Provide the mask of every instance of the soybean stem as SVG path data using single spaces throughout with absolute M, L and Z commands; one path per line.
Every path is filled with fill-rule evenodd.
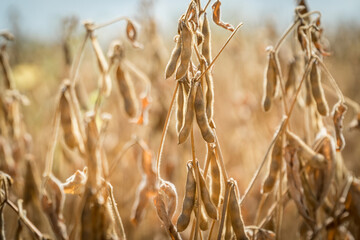
M 220 145 L 217 135 L 215 131 L 215 129 L 213 129 L 215 134 L 216 146 L 215 150 L 216 156 L 218 156 L 221 168 L 221 170 L 223 177 L 223 178 L 225 185 L 228 179 L 228 175 L 225 166 L 223 156 Z
M 37 238 L 42 240 L 43 239 L 48 239 L 44 237 L 44 236 L 36 227 L 27 217 L 19 213 L 19 210 L 15 204 L 8 199 L 5 199 L 6 203 L 19 215 L 19 218 L 25 225 Z
M 170 122 L 170 118 L 172 111 L 173 106 L 177 91 L 179 84 L 179 82 L 177 82 L 172 98 L 167 114 L 164 126 L 162 133 L 161 140 L 158 152 L 157 159 L 157 168 L 156 177 L 158 180 L 161 179 L 161 175 L 160 171 L 161 165 L 161 158 L 163 150 L 165 139 L 168 128 Z
M 202 78 L 207 71 L 209 71 L 214 64 L 217 59 L 225 48 L 230 41 L 233 37 L 237 31 L 243 24 L 242 22 L 240 23 L 239 23 L 231 34 L 226 41 L 220 50 L 209 65 L 208 66 L 201 74 L 196 80 L 197 81 Z
M 230 188 L 232 187 L 233 183 L 229 181 L 230 182 L 226 182 L 226 186 L 224 198 L 224 202 L 221 216 L 221 220 L 219 228 L 217 240 L 221 240 L 223 229 L 223 228 L 225 221 L 225 217 L 228 203 L 229 197 Z
M 288 117 L 284 117 L 279 128 L 275 134 L 268 148 L 262 161 L 260 165 L 256 171 L 253 177 L 244 194 L 241 199 L 239 204 L 241 205 L 244 200 L 250 191 L 254 184 L 257 178 L 267 159 L 271 149 L 274 144 L 282 131 L 283 131 L 283 129 L 286 125 L 288 121 Z
M 293 29 L 296 26 L 300 19 L 298 19 L 292 23 L 285 32 L 279 40 L 276 45 L 274 49 L 275 52 L 278 52 L 279 49 L 286 38 Z
M 194 239 L 197 240 L 199 228 L 200 211 L 201 205 L 201 201 L 200 196 L 201 198 L 200 187 L 200 172 L 198 163 L 196 162 L 195 147 L 194 141 L 193 126 L 191 128 L 191 144 L 192 158 L 192 162 L 194 167 L 196 180 L 196 192 L 197 190 L 196 198 L 198 205 L 197 209 L 196 222 Z
M 128 21 L 130 20 L 126 17 L 121 16 L 123 17 L 118 17 L 114 19 L 104 23 L 92 26 L 90 29 L 93 31 L 97 29 L 99 29 L 107 26 L 113 24 L 122 20 L 126 20 Z

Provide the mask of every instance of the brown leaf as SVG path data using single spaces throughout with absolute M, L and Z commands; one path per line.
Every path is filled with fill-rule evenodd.
M 140 97 L 141 103 L 141 110 L 140 115 L 137 121 L 135 122 L 139 125 L 147 125 L 148 121 L 148 118 L 149 106 L 151 102 L 151 96 L 150 98 L 149 94 L 144 94 Z
M 220 11 L 221 2 L 218 0 L 212 5 L 213 13 L 213 19 L 214 23 L 228 30 L 233 31 L 234 31 L 234 27 L 230 24 L 222 21 L 221 22 Z
M 135 48 L 143 48 L 143 45 L 138 42 L 137 41 L 137 31 L 134 24 L 131 20 L 127 20 L 126 32 L 127 36 L 127 37 Z

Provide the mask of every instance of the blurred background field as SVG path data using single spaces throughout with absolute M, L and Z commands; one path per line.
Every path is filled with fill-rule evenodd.
M 174 44 L 172 39 L 175 35 L 177 20 L 186 9 L 188 1 L 102 1 L 50 2 L 41 0 L 31 1 L 14 1 L 6 0 L 0 2 L 0 30 L 7 29 L 15 35 L 15 41 L 9 44 L 9 55 L 16 86 L 30 101 L 30 105 L 23 107 L 23 113 L 28 132 L 32 135 L 34 152 L 39 179 L 44 170 L 45 154 L 47 150 L 53 115 L 61 81 L 68 76 L 63 44 L 68 43 L 70 56 L 74 56 L 79 48 L 85 32 L 81 21 L 89 19 L 99 23 L 124 15 L 136 20 L 139 31 L 139 41 L 144 45 L 144 49 L 133 49 L 124 37 L 125 24 L 119 23 L 96 32 L 104 52 L 108 50 L 110 42 L 115 39 L 123 40 L 126 57 L 146 74 L 151 81 L 152 87 L 151 94 L 152 100 L 149 113 L 149 123 L 143 127 L 130 122 L 125 115 L 116 84 L 110 97 L 104 104 L 103 110 L 113 115 L 105 140 L 104 145 L 110 164 L 124 144 L 135 135 L 145 140 L 156 155 L 165 118 L 175 83 L 173 78 L 165 80 L 164 70 Z M 277 100 L 272 112 L 265 113 L 262 109 L 263 79 L 267 56 L 265 49 L 268 45 L 274 45 L 279 37 L 292 21 L 295 1 L 223 1 L 222 14 L 225 21 L 235 24 L 241 20 L 245 24 L 220 57 L 213 70 L 215 85 L 215 117 L 217 133 L 221 143 L 227 170 L 238 182 L 240 192 L 244 192 L 266 151 L 276 128 L 282 117 L 281 102 Z M 321 10 L 323 18 L 324 35 L 329 43 L 331 55 L 324 60 L 344 94 L 360 103 L 360 17 L 357 12 L 360 8 L 360 1 L 310 1 L 307 2 L 312 10 Z M 164 239 L 166 235 L 158 220 L 152 202 L 148 204 L 143 220 L 137 227 L 130 222 L 131 209 L 135 198 L 136 188 L 141 180 L 137 164 L 137 148 L 127 152 L 110 180 L 113 185 L 118 206 L 128 239 Z M 164 178 L 174 183 L 181 199 L 183 195 L 186 173 L 185 162 L 191 158 L 189 142 L 178 147 L 174 121 L 172 121 L 165 144 L 162 169 Z M 345 117 L 345 130 L 346 146 L 342 153 L 346 167 L 356 176 L 360 177 L 360 132 L 349 131 L 346 126 L 357 114 L 350 109 Z M 87 104 L 91 107 L 95 102 L 98 71 L 95 56 L 88 43 L 79 75 L 85 91 Z M 81 169 L 85 166 L 76 156 L 70 157 L 57 145 L 54 163 L 54 175 L 64 182 L 77 169 Z M 262 174 L 250 196 L 244 203 L 242 208 L 245 222 L 253 222 L 260 197 L 260 186 L 266 170 Z M 297 226 L 290 220 L 298 218 L 294 206 L 290 205 L 285 209 L 283 239 L 294 239 Z M 213 56 L 217 53 L 229 34 L 211 22 L 213 37 Z M 73 223 L 73 211 L 78 205 L 77 196 L 70 196 L 66 200 L 64 214 L 66 223 Z M 287 76 L 287 67 L 292 57 L 291 45 L 287 41 L 279 56 L 283 67 L 283 75 Z M 45 216 L 28 210 L 28 216 L 44 232 L 51 233 L 49 225 L 44 223 Z M 11 240 L 17 218 L 8 211 L 6 217 L 7 234 Z M 133 76 L 138 97 L 142 91 L 141 80 Z M 205 157 L 205 145 L 196 149 L 201 162 Z M 63 23 L 73 22 L 72 30 L 67 34 Z M 326 95 L 331 107 L 337 100 L 330 95 Z M 294 118 L 294 122 L 302 125 L 302 118 Z M 195 131 L 195 139 L 201 140 L 200 132 Z M 301 112 L 296 112 L 297 116 L 301 116 Z M 179 204 L 176 217 L 180 210 Z

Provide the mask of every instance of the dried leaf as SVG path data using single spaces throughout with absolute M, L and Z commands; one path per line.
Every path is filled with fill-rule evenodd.
M 151 102 L 151 97 L 147 94 L 144 93 L 140 98 L 141 104 L 141 108 L 140 115 L 137 121 L 135 122 L 139 125 L 146 125 L 148 124 L 149 116 L 148 118 L 149 112 L 149 110 L 150 106 L 149 106 Z
M 78 170 L 66 180 L 66 182 L 62 184 L 64 191 L 64 193 L 69 194 L 81 194 L 84 192 L 84 188 L 87 178 L 87 168 L 85 167 L 83 171 L 80 171 Z
M 218 0 L 212 5 L 213 13 L 213 19 L 214 23 L 228 30 L 233 31 L 234 31 L 234 27 L 231 24 L 223 22 L 221 19 L 220 14 L 220 10 L 221 2 Z
M 127 22 L 126 31 L 127 37 L 130 41 L 133 46 L 133 47 L 138 48 L 143 48 L 143 45 L 138 42 L 137 41 L 137 31 L 134 24 L 131 20 L 128 20 Z

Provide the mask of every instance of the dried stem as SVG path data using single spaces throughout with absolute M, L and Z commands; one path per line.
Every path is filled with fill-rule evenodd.
M 121 16 L 123 17 L 118 17 L 114 19 L 104 23 L 96 25 L 91 26 L 89 29 L 93 30 L 92 31 L 108 26 L 120 21 L 124 20 L 128 20 L 126 21 L 130 20 L 126 17 Z
M 270 207 L 268 212 L 265 218 L 259 223 L 258 227 L 261 228 L 264 226 L 266 222 L 270 220 L 270 219 L 274 213 L 278 204 L 285 204 L 289 198 L 288 195 L 288 189 L 286 189 L 279 200 L 279 201 L 276 202 Z
M 204 9 L 199 12 L 199 17 L 204 13 L 205 13 L 207 8 L 209 5 L 211 1 L 212 0 L 208 0 L 208 1 L 204 8 L 202 8 Z
M 18 214 L 19 218 L 31 232 L 35 235 L 37 239 L 42 240 L 49 239 L 49 238 L 43 235 L 29 219 L 25 216 L 19 213 L 19 209 L 17 207 L 13 202 L 8 199 L 6 199 L 6 204 L 7 204 Z
M 156 172 L 156 178 L 161 180 L 161 175 L 160 171 L 161 167 L 161 159 L 166 135 L 170 121 L 170 118 L 172 111 L 177 90 L 179 86 L 179 82 L 178 81 L 174 90 L 172 98 L 167 114 L 164 126 L 162 133 L 161 140 L 158 152 L 156 164 L 157 164 L 156 167 L 157 171 Z
M 76 82 L 79 72 L 79 70 L 83 57 L 86 44 L 87 41 L 90 35 L 90 34 L 88 31 L 85 36 L 82 44 L 77 55 L 77 61 L 73 61 L 71 66 L 70 73 L 70 78 L 72 85 L 73 88 L 75 88 Z M 76 62 L 76 66 L 75 64 Z
M 346 96 L 344 96 L 344 101 L 345 99 L 346 104 L 350 105 L 355 111 L 355 112 L 359 112 L 360 110 L 360 105 L 356 102 L 350 98 Z M 325 85 L 322 85 L 325 90 L 329 93 L 334 96 L 338 96 L 333 90 L 330 86 L 323 84 Z
M 208 238 L 206 239 L 210 240 L 212 235 L 213 231 L 216 221 L 217 220 L 212 220 L 211 226 L 209 232 Z
M 52 125 L 53 132 L 52 133 L 50 141 L 49 140 L 50 145 L 48 148 L 46 156 L 46 161 L 45 163 L 46 165 L 44 173 L 44 177 L 49 177 L 52 171 L 53 161 L 55 148 L 56 146 L 58 135 L 60 123 L 60 110 L 59 108 L 60 106 L 59 103 L 55 110 L 55 113 Z
M 258 208 L 257 209 L 256 215 L 255 218 L 255 225 L 258 225 L 261 212 L 265 202 L 269 196 L 269 194 L 262 194 L 261 197 Z
M 299 19 L 298 19 L 292 23 L 285 32 L 282 36 L 278 41 L 274 49 L 275 53 L 277 53 L 282 44 L 286 38 L 291 32 L 299 22 L 301 20 Z
M 191 132 L 191 144 L 192 158 L 192 162 L 194 167 L 196 180 L 196 190 L 197 194 L 196 195 L 197 209 L 196 222 L 194 239 L 197 240 L 199 229 L 200 210 L 201 206 L 200 189 L 200 172 L 199 165 L 196 161 L 195 149 L 194 136 L 193 131 L 193 127 L 192 125 Z
M 127 151 L 137 143 L 135 139 L 131 140 L 124 145 L 121 150 L 114 159 L 114 160 L 110 168 L 109 174 L 107 178 L 110 178 L 111 176 L 114 172 L 117 166 L 120 162 L 123 157 Z
M 228 179 L 228 175 L 225 166 L 223 156 L 220 145 L 217 135 L 215 131 L 215 129 L 213 129 L 213 130 L 215 134 L 216 146 L 215 151 L 216 155 L 220 161 L 221 171 L 225 185 Z
M 275 237 L 277 240 L 281 239 L 281 228 L 282 224 L 283 210 L 283 205 L 281 204 L 280 203 L 277 207 L 277 215 L 276 231 Z M 279 184 L 278 197 L 278 201 L 282 202 L 281 201 L 282 193 L 282 183 L 283 175 L 281 171 L 282 169 L 282 162 L 281 160 L 280 169 Z
M 118 228 L 120 232 L 120 239 L 122 240 L 126 240 L 126 236 L 122 221 L 120 215 L 119 211 L 118 211 L 116 202 L 114 196 L 113 192 L 113 188 L 111 184 L 108 182 L 107 182 L 109 194 L 110 195 L 111 205 L 113 212 L 115 216 L 115 220 Z
M 220 240 L 222 239 L 222 234 L 225 221 L 225 219 L 227 208 L 229 197 L 229 195 L 230 189 L 233 183 L 231 182 L 226 182 L 226 185 L 224 199 L 223 207 L 222 211 L 220 224 L 218 232 L 218 236 L 217 239 Z
M 257 178 L 267 159 L 271 149 L 272 149 L 272 147 L 283 130 L 283 129 L 286 125 L 288 121 L 288 117 L 285 116 L 283 119 L 279 128 L 275 134 L 268 148 L 262 161 L 260 165 L 256 171 L 244 194 L 241 199 L 239 204 L 241 205 L 244 200 L 247 196 L 254 184 Z
M 322 68 L 325 73 L 330 81 L 330 82 L 335 89 L 338 97 L 342 104 L 343 103 L 345 102 L 344 96 L 342 92 L 337 84 L 337 83 L 326 66 L 323 62 L 318 56 L 317 58 Z
M 208 66 L 195 81 L 197 81 L 202 78 L 207 71 L 209 71 L 215 62 L 227 45 L 234 36 L 239 28 L 243 25 L 243 23 L 239 23 L 237 26 L 228 38 L 216 56 L 214 57 L 212 61 Z

